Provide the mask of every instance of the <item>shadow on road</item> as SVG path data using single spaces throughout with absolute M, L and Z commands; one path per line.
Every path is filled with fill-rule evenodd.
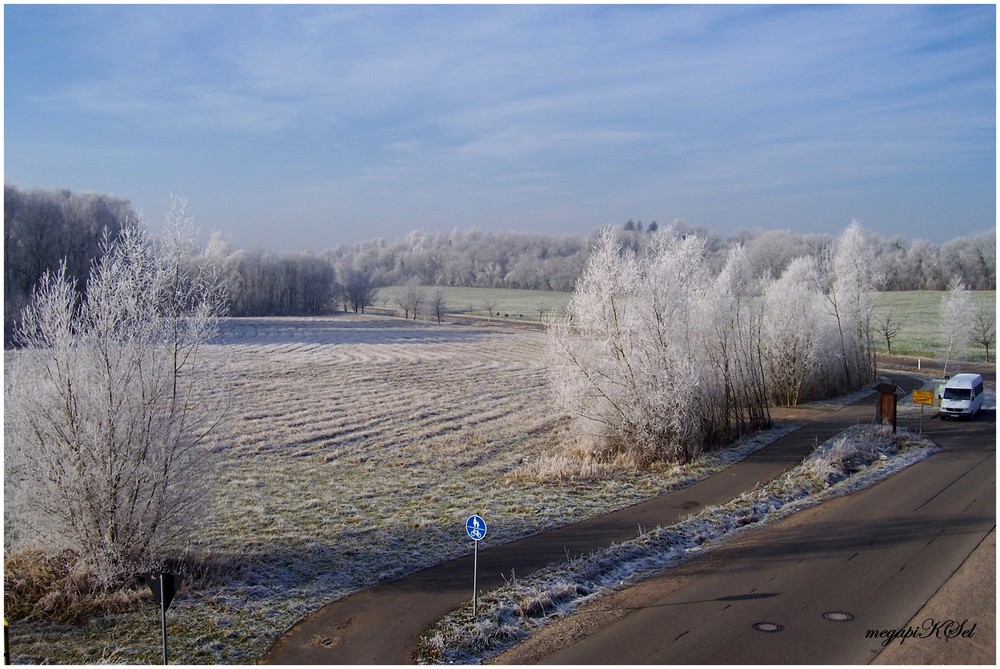
M 700 565 L 691 563 L 689 573 L 699 575 L 713 573 L 715 560 L 733 561 L 736 570 L 750 571 L 756 569 L 758 564 L 780 562 L 795 563 L 804 557 L 822 553 L 825 557 L 850 559 L 851 554 L 874 546 L 887 547 L 912 541 L 927 536 L 928 524 L 925 519 L 899 517 L 895 519 L 855 520 L 848 522 L 814 522 L 789 530 L 781 537 L 747 551 L 745 547 L 723 545 L 712 550 L 713 560 Z M 938 539 L 947 541 L 961 535 L 979 533 L 984 523 L 993 524 L 992 516 L 975 515 L 950 520 L 944 524 Z

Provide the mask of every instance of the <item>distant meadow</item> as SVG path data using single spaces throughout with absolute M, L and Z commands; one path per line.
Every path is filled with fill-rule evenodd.
M 493 320 L 544 324 L 561 318 L 572 293 L 553 291 L 456 287 L 422 286 L 428 297 L 436 290 L 442 291 L 446 304 L 446 313 L 452 317 L 470 317 L 490 319 L 488 307 L 492 308 Z M 944 354 L 941 339 L 941 304 L 947 295 L 946 291 L 893 291 L 876 294 L 874 322 L 889 314 L 900 323 L 899 331 L 892 341 L 892 354 L 932 358 Z M 402 285 L 380 288 L 375 303 L 376 310 L 401 311 L 393 297 L 403 289 Z M 970 291 L 974 310 L 983 305 L 996 318 L 996 291 Z M 973 342 L 959 358 L 974 361 L 983 361 L 983 347 Z M 873 337 L 877 351 L 886 352 L 885 339 L 877 331 Z M 990 359 L 994 361 L 994 350 L 991 346 Z

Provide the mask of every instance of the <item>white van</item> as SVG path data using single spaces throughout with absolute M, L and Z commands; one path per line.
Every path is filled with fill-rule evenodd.
M 981 408 L 984 396 L 983 380 L 981 374 L 957 374 L 946 382 L 941 396 L 940 413 L 942 418 L 961 416 L 973 417 Z

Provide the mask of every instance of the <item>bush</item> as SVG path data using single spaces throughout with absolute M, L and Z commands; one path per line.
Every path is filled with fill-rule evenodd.
M 136 603 L 149 597 L 149 591 L 138 586 L 107 589 L 71 551 L 48 553 L 38 549 L 28 549 L 4 557 L 4 614 L 6 618 L 19 621 L 40 620 L 55 622 L 78 622 L 99 612 L 108 613 L 121 612 L 134 607 Z
M 199 445 L 218 417 L 197 417 L 191 398 L 193 390 L 206 381 L 198 366 L 200 345 L 212 336 L 221 299 L 215 278 L 190 263 L 194 231 L 182 208 L 172 218 L 162 244 L 151 243 L 137 224 L 125 226 L 117 239 L 105 242 L 106 250 L 90 274 L 85 297 L 79 302 L 71 279 L 64 271 L 46 276 L 25 313 L 17 339 L 25 349 L 12 358 L 5 384 L 5 522 L 18 530 L 17 542 L 31 541 L 52 553 L 70 550 L 77 560 L 71 573 L 83 567 L 109 592 L 128 582 L 134 574 L 157 563 L 166 547 L 206 508 L 207 481 L 213 460 Z

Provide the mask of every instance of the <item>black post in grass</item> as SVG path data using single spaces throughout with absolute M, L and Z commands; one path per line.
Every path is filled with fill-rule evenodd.
M 163 665 L 168 664 L 167 630 L 166 623 L 166 611 L 175 595 L 177 579 L 174 575 L 162 573 L 145 575 L 144 579 L 161 609 L 161 624 Z

